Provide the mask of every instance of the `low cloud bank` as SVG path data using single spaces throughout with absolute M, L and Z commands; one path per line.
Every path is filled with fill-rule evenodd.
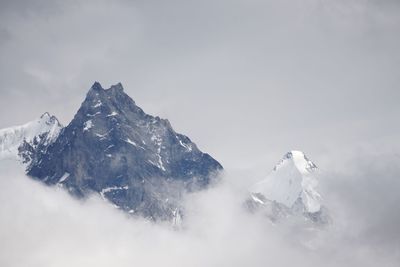
M 397 266 L 400 259 L 399 250 L 399 214 L 398 210 L 400 183 L 399 178 L 400 166 L 398 157 L 386 157 L 383 161 L 372 158 L 357 159 L 344 169 L 326 171 L 321 180 L 321 189 L 333 220 L 333 225 L 324 231 L 305 229 L 290 221 L 279 225 L 273 225 L 260 215 L 247 213 L 242 204 L 246 196 L 246 189 L 253 177 L 247 177 L 245 172 L 225 172 L 222 181 L 209 190 L 189 195 L 186 200 L 186 215 L 182 229 L 177 230 L 165 224 L 154 224 L 141 219 L 130 218 L 95 196 L 84 202 L 74 200 L 60 188 L 45 186 L 26 177 L 13 162 L 2 162 L 0 168 L 0 185 L 3 190 L 0 196 L 0 266 L 204 266 Z

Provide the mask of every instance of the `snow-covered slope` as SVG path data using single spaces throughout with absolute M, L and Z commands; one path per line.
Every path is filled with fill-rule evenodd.
M 305 156 L 303 152 L 297 151 L 291 151 L 286 154 L 281 161 L 265 179 L 257 183 L 250 188 L 250 192 L 260 194 L 270 201 L 275 201 L 291 209 L 299 199 L 304 206 L 306 212 L 313 213 L 318 212 L 321 207 L 321 195 L 315 190 L 318 184 L 317 175 L 317 166 Z
M 46 112 L 39 118 L 23 125 L 17 126 L 12 127 L 0 130 L 0 159 L 7 158 L 13 158 L 18 159 L 18 155 L 19 153 L 18 148 L 25 143 L 33 144 L 35 142 L 41 142 L 46 145 L 49 144 L 55 140 L 59 134 L 62 127 L 58 121 L 54 116 L 51 116 Z
M 305 156 L 303 152 L 299 151 L 289 151 L 283 158 L 274 168 L 272 172 L 264 179 L 250 187 L 250 197 L 246 201 L 246 205 L 250 211 L 260 211 L 273 221 L 278 221 L 285 218 L 293 216 L 297 218 L 304 218 L 308 221 L 322 225 L 329 223 L 331 221 L 326 209 L 321 203 L 321 196 L 317 191 L 319 171 L 316 165 Z

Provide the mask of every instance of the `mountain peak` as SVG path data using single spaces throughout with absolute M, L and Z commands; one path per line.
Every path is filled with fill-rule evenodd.
M 26 143 L 32 146 L 36 143 L 41 142 L 48 144 L 54 141 L 57 137 L 60 132 L 62 127 L 56 117 L 51 115 L 47 111 L 38 118 L 23 125 L 17 126 L 12 127 L 0 130 L 0 158 L 4 157 L 11 158 L 16 158 L 18 154 L 19 147 Z
M 171 218 L 178 205 L 172 201 L 173 195 L 180 190 L 174 190 L 168 197 L 160 198 L 166 193 L 168 186 L 182 185 L 183 190 L 193 190 L 207 186 L 217 171 L 222 170 L 222 166 L 208 154 L 201 152 L 193 142 L 187 137 L 174 131 L 169 121 L 145 113 L 124 91 L 121 83 L 112 86 L 108 89 L 103 89 L 97 81 L 92 87 L 73 119 L 63 130 L 55 142 L 29 166 L 28 174 L 49 184 L 59 184 L 65 187 L 74 195 L 83 197 L 94 191 L 123 210 L 148 217 Z M 155 183 L 160 186 L 154 187 Z
M 51 117 L 49 113 L 47 112 L 43 113 L 40 117 L 40 119 L 50 119 Z
M 285 162 L 285 161 L 290 160 L 294 163 L 294 165 L 298 170 L 299 172 L 304 173 L 310 173 L 315 171 L 319 168 L 310 160 L 309 160 L 307 156 L 301 151 L 296 150 L 292 150 L 292 151 L 287 152 L 283 157 L 281 161 L 274 167 L 273 171 L 277 171 Z
M 306 213 L 315 213 L 319 211 L 321 207 L 320 200 L 321 198 L 316 189 L 318 182 L 316 175 L 317 167 L 314 163 L 307 158 L 303 152 L 294 150 L 286 153 L 281 161 L 276 165 L 271 173 L 263 180 L 253 185 L 250 191 L 262 195 L 267 199 L 271 201 L 275 201 L 291 209 L 297 203 L 301 203 Z
M 92 86 L 91 86 L 90 90 L 99 91 L 117 91 L 122 92 L 124 90 L 123 86 L 121 82 L 119 82 L 116 84 L 110 86 L 110 88 L 103 88 L 101 84 L 97 81 L 96 80 Z
M 126 123 L 135 117 L 134 121 L 140 120 L 147 116 L 151 116 L 144 113 L 143 110 L 136 105 L 135 101 L 126 94 L 121 83 L 116 84 L 107 89 L 103 89 L 98 82 L 96 82 L 89 91 L 75 116 L 73 123 L 76 127 L 82 128 L 82 125 L 86 125 L 88 123 L 91 125 L 103 125 L 104 130 L 109 127 L 121 125 L 121 122 Z
M 99 82 L 95 82 L 89 90 L 87 94 L 85 102 L 90 101 L 92 101 L 103 100 L 107 102 L 109 100 L 116 99 L 117 97 L 118 101 L 119 101 L 123 99 L 129 99 L 134 102 L 124 91 L 123 84 L 119 83 L 113 85 L 108 88 L 103 88 Z
M 283 159 L 284 158 L 288 158 L 288 159 L 296 157 L 304 157 L 305 155 L 302 151 L 296 150 L 292 150 L 288 152 L 284 155 Z
M 100 83 L 96 81 L 95 81 L 91 88 L 92 89 L 97 91 L 102 90 L 104 90 Z
M 38 121 L 42 121 L 46 123 L 48 125 L 55 125 L 59 127 L 63 127 L 62 126 L 59 121 L 55 116 L 50 114 L 47 112 L 46 112 L 42 114 L 38 120 Z
M 124 90 L 123 86 L 120 82 L 118 83 L 114 85 L 113 85 L 108 89 L 106 90 L 113 90 L 122 92 Z

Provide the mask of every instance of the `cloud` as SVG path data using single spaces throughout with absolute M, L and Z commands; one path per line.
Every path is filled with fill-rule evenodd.
M 322 181 L 326 196 L 325 200 L 334 221 L 333 225 L 324 231 L 304 229 L 293 224 L 272 225 L 264 217 L 248 213 L 242 206 L 249 180 L 243 173 L 227 172 L 221 182 L 208 190 L 189 195 L 185 202 L 187 212 L 182 229 L 175 229 L 164 223 L 154 224 L 141 219 L 130 218 L 95 196 L 83 202 L 73 199 L 62 189 L 55 187 L 47 187 L 25 176 L 14 163 L 2 161 L 0 168 L 0 186 L 4 189 L 0 197 L 0 265 L 5 266 L 128 266 L 136 265 L 147 266 L 355 266 L 396 266 L 399 259 L 399 248 L 397 227 L 399 218 L 394 204 L 399 201 L 399 183 L 392 181 L 400 172 L 390 161 L 379 162 L 373 157 L 373 164 L 365 159 L 357 159 L 353 169 L 347 169 L 345 174 L 327 175 Z M 379 173 L 379 180 L 373 182 Z
M 353 239 L 373 245 L 378 250 L 389 251 L 394 254 L 399 253 L 400 238 L 400 234 L 398 226 L 400 222 L 400 216 L 398 210 L 400 183 L 399 179 L 400 175 L 400 158 L 398 154 L 386 153 L 384 154 L 374 154 L 370 155 L 360 154 L 346 164 L 350 165 L 338 172 L 331 173 L 325 177 L 326 181 L 324 185 L 330 205 L 336 208 L 332 209 L 337 212 L 334 216 L 340 218 L 339 221 L 345 224 L 341 226 L 348 228 Z

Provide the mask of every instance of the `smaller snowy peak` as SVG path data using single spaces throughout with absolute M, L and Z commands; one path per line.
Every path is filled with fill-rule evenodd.
M 316 165 L 310 160 L 307 157 L 303 152 L 295 150 L 293 150 L 285 154 L 281 161 L 274 167 L 273 171 L 277 171 L 281 166 L 284 166 L 285 162 L 289 161 L 293 161 L 294 164 L 299 171 L 303 173 L 311 173 L 317 170 L 318 169 Z
M 41 141 L 42 143 L 47 145 L 55 140 L 58 136 L 62 128 L 61 124 L 59 122 L 55 116 L 51 116 L 50 114 L 46 112 L 37 119 L 29 122 L 23 125 L 11 127 L 4 129 L 0 130 L 0 158 L 18 158 L 18 148 L 26 142 L 29 143 L 37 142 Z
M 43 113 L 40 117 L 40 119 L 43 119 L 48 120 L 52 117 L 51 116 L 48 112 Z
M 263 180 L 257 183 L 250 188 L 251 193 L 255 196 L 261 196 L 267 200 L 281 204 L 290 209 L 299 208 L 299 204 L 300 204 L 304 213 L 316 213 L 320 211 L 321 207 L 321 196 L 316 190 L 318 183 L 318 169 L 316 165 L 306 157 L 304 153 L 300 151 L 289 151 L 283 158 L 274 168 L 272 172 Z

